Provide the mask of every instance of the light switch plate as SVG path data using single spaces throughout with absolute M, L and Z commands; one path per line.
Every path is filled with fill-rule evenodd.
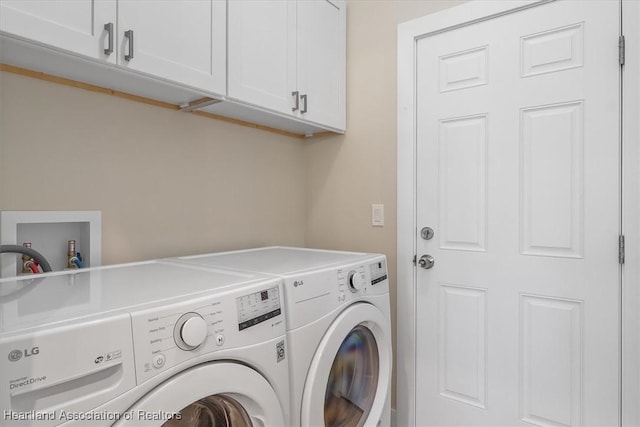
M 376 226 L 380 227 L 384 226 L 384 205 L 382 204 L 372 204 L 372 226 Z

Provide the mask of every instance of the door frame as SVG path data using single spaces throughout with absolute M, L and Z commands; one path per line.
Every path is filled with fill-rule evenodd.
M 414 426 L 416 422 L 416 324 L 417 270 L 413 262 L 417 250 L 416 193 L 416 156 L 417 150 L 415 129 L 416 115 L 415 87 L 416 47 L 418 40 L 429 36 L 557 0 L 508 0 L 510 1 L 471 2 L 400 24 L 398 28 L 398 64 L 397 207 L 397 356 L 396 360 L 397 402 L 397 426 Z M 621 182 L 623 203 L 620 221 L 621 233 L 625 235 L 626 260 L 622 268 L 621 335 L 623 376 L 621 386 L 622 399 L 621 418 L 623 426 L 640 425 L 640 411 L 636 404 L 640 399 L 640 363 L 632 361 L 640 361 L 640 286 L 640 145 L 640 79 L 624 77 L 640 75 L 640 4 L 632 0 L 621 0 L 625 12 L 621 20 L 626 43 L 626 58 L 622 76 L 622 138 L 623 149 Z M 617 47 L 614 39 L 612 48 Z

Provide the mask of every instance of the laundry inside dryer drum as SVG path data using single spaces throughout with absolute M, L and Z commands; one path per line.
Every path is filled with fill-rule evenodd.
M 251 427 L 252 423 L 245 409 L 237 401 L 230 397 L 223 395 L 214 395 L 199 400 L 189 405 L 181 410 L 178 416 L 164 423 L 161 427 Z
M 325 396 L 324 419 L 326 427 L 358 427 L 363 426 L 367 419 L 374 401 L 378 382 L 379 368 L 379 357 L 377 343 L 371 331 L 363 325 L 359 325 L 352 329 L 340 346 L 331 368 Z

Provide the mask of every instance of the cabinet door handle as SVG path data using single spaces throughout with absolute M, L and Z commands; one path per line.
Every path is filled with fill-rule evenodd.
M 303 114 L 307 112 L 308 100 L 308 95 L 306 94 L 302 95 L 300 97 L 303 103 L 303 107 L 301 111 L 302 115 Z
M 108 23 L 104 25 L 104 29 L 107 33 L 107 44 L 108 42 L 107 48 L 104 49 L 104 53 L 105 55 L 109 55 L 113 53 L 113 49 L 114 33 L 113 34 L 114 24 L 112 23 Z
M 125 55 L 124 58 L 127 62 L 134 58 L 134 34 L 133 30 L 126 30 L 124 34 L 125 38 L 129 39 L 128 40 L 128 54 Z
M 296 106 L 292 107 L 292 111 L 294 112 L 299 110 L 299 91 L 294 91 L 290 94 L 294 97 L 295 101 L 295 105 Z

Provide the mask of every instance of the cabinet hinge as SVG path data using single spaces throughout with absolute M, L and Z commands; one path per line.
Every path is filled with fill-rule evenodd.
M 618 45 L 619 51 L 619 65 L 622 66 L 625 64 L 625 39 L 624 35 L 620 35 L 619 38 L 619 47 Z
M 623 235 L 619 235 L 618 244 L 618 258 L 619 264 L 624 264 L 625 262 L 625 236 Z

